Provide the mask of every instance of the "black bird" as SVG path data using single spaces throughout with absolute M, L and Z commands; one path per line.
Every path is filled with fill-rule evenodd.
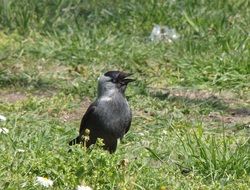
M 98 137 L 99 138 L 103 139 L 104 145 L 104 149 L 108 150 L 111 153 L 115 152 L 117 145 L 117 139 L 121 139 L 127 133 L 130 128 L 131 123 L 132 119 L 132 113 L 125 96 L 125 92 L 127 85 L 135 79 L 126 78 L 132 74 L 130 74 L 119 71 L 109 71 L 100 77 L 98 81 L 98 95 L 95 101 L 91 104 L 82 118 L 78 137 L 69 142 L 69 145 L 79 144 L 77 143 L 85 142 L 87 148 L 91 145 L 96 143 Z M 86 139 L 85 132 L 87 128 L 89 131 L 89 139 Z

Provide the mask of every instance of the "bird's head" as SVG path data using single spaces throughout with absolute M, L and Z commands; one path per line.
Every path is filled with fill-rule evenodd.
M 108 71 L 103 75 L 99 77 L 98 84 L 98 96 L 104 95 L 106 93 L 120 92 L 120 93 L 124 94 L 128 83 L 135 81 L 134 79 L 128 78 L 126 78 L 132 75 L 132 74 L 127 73 L 119 71 Z

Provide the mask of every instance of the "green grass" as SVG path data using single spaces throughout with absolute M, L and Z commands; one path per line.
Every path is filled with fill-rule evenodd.
M 8 134 L 0 134 L 0 189 L 44 189 L 35 182 L 37 176 L 47 177 L 55 182 L 51 189 L 76 189 L 77 185 L 84 184 L 96 189 L 162 189 L 250 189 L 250 146 L 249 142 L 250 108 L 250 36 L 250 15 L 248 0 L 200 1 L 133 1 L 83 1 L 79 0 L 29 1 L 0 0 L 0 114 L 8 117 L 6 122 L 0 121 L 0 128 L 10 129 Z M 89 103 L 95 98 L 97 81 L 100 74 L 109 70 L 121 70 L 132 72 L 137 81 L 128 87 L 127 94 L 133 113 L 132 128 L 119 145 L 116 153 L 111 155 L 96 145 L 89 151 L 77 145 L 69 154 L 68 141 L 77 135 L 80 120 Z M 166 25 L 180 33 L 180 38 L 172 43 L 150 41 L 149 36 L 154 24 Z

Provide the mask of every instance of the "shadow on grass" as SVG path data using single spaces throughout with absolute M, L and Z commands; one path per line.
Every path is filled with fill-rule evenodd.
M 198 105 L 202 107 L 208 107 L 215 111 L 224 111 L 228 109 L 228 104 L 218 98 L 214 96 L 213 96 L 206 98 L 199 98 L 191 99 L 187 97 L 175 96 L 170 96 L 168 99 L 168 101 L 173 102 L 183 102 L 187 105 Z
M 158 90 L 154 90 L 154 91 L 149 93 L 149 95 L 163 101 L 168 101 L 174 103 L 180 103 L 184 104 L 188 106 L 196 105 L 202 108 L 212 109 L 210 110 L 213 111 L 222 111 L 227 113 L 235 117 L 249 117 L 250 115 L 250 108 L 246 107 L 231 108 L 231 106 L 230 102 L 224 100 L 223 97 L 218 96 L 211 93 L 205 92 L 207 93 L 202 93 L 198 91 L 180 91 L 176 92 L 174 89 L 173 91 L 169 90 L 162 91 Z
M 247 108 L 244 107 L 240 108 L 235 108 L 227 110 L 229 111 L 231 115 L 236 116 L 246 116 L 244 117 L 250 116 L 250 108 Z
M 0 73 L 0 88 L 4 89 L 5 88 L 11 88 L 18 89 L 18 91 L 33 91 L 33 90 L 42 92 L 43 93 L 49 92 L 53 92 L 57 90 L 57 86 L 54 81 L 47 79 L 42 78 L 38 76 L 34 77 L 30 77 L 23 75 L 5 75 Z

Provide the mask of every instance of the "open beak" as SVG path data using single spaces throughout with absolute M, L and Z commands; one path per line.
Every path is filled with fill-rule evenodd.
M 136 81 L 134 80 L 136 79 L 126 78 L 134 74 L 130 73 L 126 73 L 122 72 L 120 73 L 118 78 L 120 79 L 121 83 L 126 85 L 131 82 Z
M 124 79 L 123 81 L 126 85 L 131 82 L 134 82 L 136 80 L 134 79 Z

